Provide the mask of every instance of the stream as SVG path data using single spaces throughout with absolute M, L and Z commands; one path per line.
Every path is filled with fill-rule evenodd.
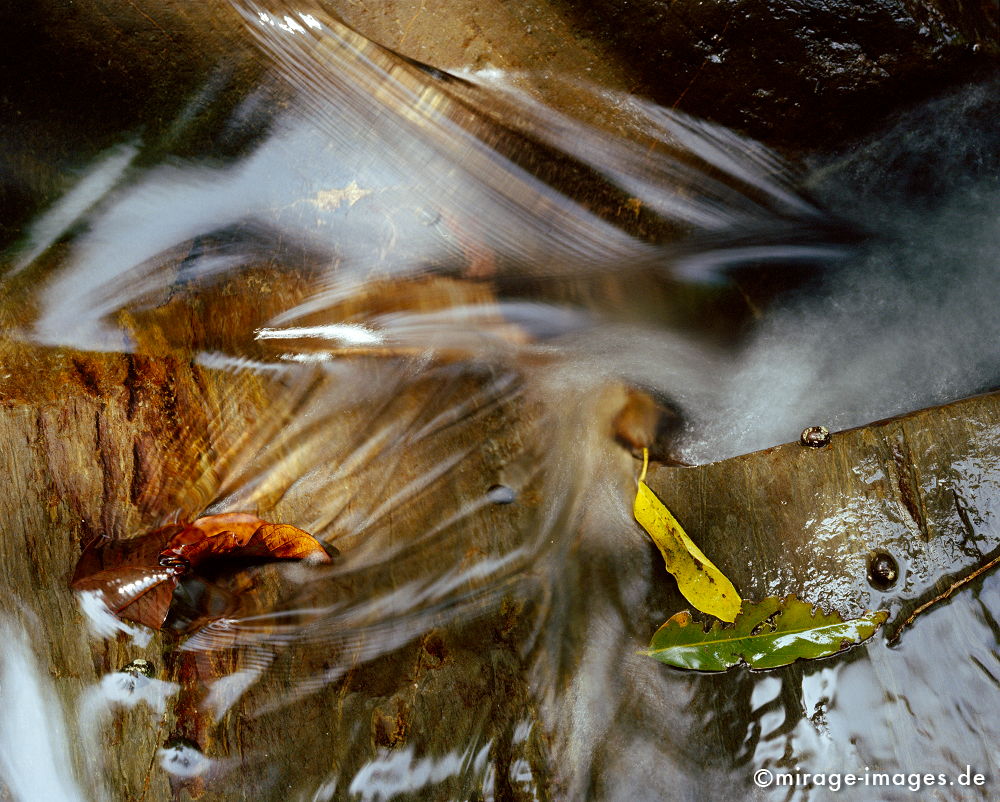
M 1000 388 L 998 82 L 985 80 L 938 94 L 904 111 L 877 133 L 843 148 L 788 158 L 731 130 L 571 76 L 526 76 L 493 68 L 443 73 L 397 56 L 317 9 L 234 0 L 227 25 L 261 68 L 238 77 L 223 52 L 173 116 L 87 142 L 45 174 L 52 190 L 3 244 L 4 336 L 19 353 L 85 353 L 107 360 L 176 359 L 198 392 L 198 420 L 174 413 L 179 440 L 204 427 L 214 446 L 200 462 L 167 448 L 128 511 L 89 534 L 125 537 L 205 514 L 245 511 L 300 527 L 331 547 L 332 564 L 271 563 L 184 583 L 162 633 L 117 618 L 95 597 L 59 591 L 59 616 L 79 616 L 78 643 L 41 643 L 38 622 L 53 614 L 15 586 L 0 618 L 0 794 L 15 800 L 113 800 L 135 726 L 160 743 L 151 769 L 176 799 L 667 799 L 988 798 L 999 780 L 997 703 L 1000 686 L 1000 586 L 990 573 L 926 614 L 891 648 L 881 636 L 841 657 L 760 673 L 684 674 L 637 653 L 667 615 L 656 586 L 667 581 L 630 516 L 639 461 L 612 433 L 631 390 L 644 392 L 672 422 L 660 430 L 664 459 L 699 466 L 783 444 L 819 421 L 835 432 Z M 979 546 L 998 546 L 1000 468 L 989 455 L 954 467 L 977 493 Z M 164 668 L 151 676 L 106 665 L 98 682 L 56 691 L 74 656 L 108 644 Z M 759 770 L 813 774 L 797 788 L 755 787 Z M 762 576 L 794 572 L 804 557 L 789 553 L 786 565 L 759 565 Z M 869 785 L 876 772 L 905 774 L 888 789 Z M 864 778 L 840 788 L 844 772 Z

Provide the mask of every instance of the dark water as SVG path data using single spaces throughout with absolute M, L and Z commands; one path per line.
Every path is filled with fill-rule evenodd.
M 929 614 L 892 649 L 880 638 L 842 659 L 766 673 L 702 677 L 673 672 L 636 653 L 662 618 L 651 561 L 629 515 L 635 462 L 609 435 L 626 386 L 640 386 L 676 407 L 684 421 L 674 453 L 698 464 L 786 442 L 816 421 L 840 429 L 977 393 L 999 385 L 996 84 L 973 86 L 915 109 L 874 139 L 794 167 L 759 143 L 635 98 L 566 80 L 550 83 L 601 111 L 600 119 L 578 119 L 549 108 L 498 71 L 450 77 L 412 66 L 321 14 L 234 4 L 265 69 L 233 99 L 216 73 L 157 135 L 131 130 L 61 178 L 66 190 L 33 217 L 5 253 L 8 337 L 42 348 L 181 355 L 240 384 L 252 377 L 266 397 L 266 415 L 246 422 L 224 401 L 206 412 L 231 448 L 219 458 L 211 481 L 181 465 L 159 520 L 240 509 L 292 522 L 341 550 L 333 568 L 272 567 L 265 592 L 234 615 L 195 630 L 177 651 L 227 663 L 199 704 L 219 721 L 234 709 L 280 736 L 207 754 L 165 745 L 157 760 L 173 778 L 199 777 L 226 798 L 320 799 L 589 797 L 610 799 L 827 798 L 827 788 L 754 790 L 753 771 L 945 773 L 954 780 L 967 765 L 997 783 L 998 588 L 990 575 Z M 2 776 L 13 799 L 108 798 L 103 775 L 115 761 L 104 738 L 115 710 L 167 710 L 178 684 L 111 673 L 58 708 L 45 669 L 58 649 L 31 640 L 32 609 L 5 620 Z M 373 716 L 368 698 L 403 699 L 377 666 L 419 643 L 425 661 L 440 653 L 428 633 L 444 631 L 456 666 L 442 697 L 426 691 L 446 724 L 397 744 L 347 715 L 283 733 L 283 717 L 340 697 L 343 710 Z M 956 466 L 980 490 L 981 538 L 995 546 L 996 464 Z M 84 598 L 95 637 L 150 638 Z M 214 102 L 226 108 L 213 146 L 194 148 L 190 136 Z M 524 677 L 517 688 L 460 681 L 487 669 Z M 517 602 L 505 651 L 483 634 Z M 905 798 L 918 791 L 904 788 L 840 790 L 859 799 Z M 939 797 L 990 796 L 951 785 Z M 476 703 L 446 695 L 461 686 Z

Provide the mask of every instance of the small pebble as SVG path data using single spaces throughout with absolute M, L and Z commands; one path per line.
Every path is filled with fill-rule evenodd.
M 825 426 L 813 426 L 805 429 L 800 436 L 800 442 L 802 445 L 814 448 L 820 448 L 830 444 L 830 431 Z
M 487 498 L 495 504 L 505 505 L 510 504 L 516 501 L 517 495 L 515 490 L 505 485 L 499 484 L 495 484 L 487 490 Z
M 895 559 L 885 551 L 877 551 L 869 561 L 867 576 L 868 582 L 878 590 L 884 591 L 896 584 L 899 576 L 899 568 Z
M 143 676 L 151 679 L 155 673 L 155 667 L 150 661 L 140 658 L 132 661 L 118 670 L 121 672 L 135 677 Z

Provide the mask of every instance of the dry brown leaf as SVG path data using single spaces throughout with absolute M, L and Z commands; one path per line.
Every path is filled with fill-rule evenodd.
M 193 524 L 171 524 L 134 539 L 93 543 L 85 550 L 74 573 L 70 587 L 80 591 L 99 591 L 107 605 L 116 615 L 157 629 L 161 628 L 168 614 L 174 591 L 184 575 L 194 572 L 207 561 L 217 562 L 233 558 L 252 558 L 268 560 L 306 559 L 319 563 L 329 562 L 330 558 L 322 544 L 305 531 L 286 524 L 272 524 L 247 513 L 229 513 L 198 518 Z

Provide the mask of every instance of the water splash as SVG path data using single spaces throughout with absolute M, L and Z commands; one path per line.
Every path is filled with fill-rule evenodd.
M 54 689 L 35 657 L 25 632 L 16 622 L 5 619 L 0 622 L 0 631 L 5 647 L 0 658 L 0 685 L 3 689 L 4 710 L 0 720 L 0 742 L 3 746 L 0 767 L 3 787 L 19 802 L 42 798 L 60 802 L 81 802 L 86 798 L 72 776 L 70 750 L 66 727 Z

